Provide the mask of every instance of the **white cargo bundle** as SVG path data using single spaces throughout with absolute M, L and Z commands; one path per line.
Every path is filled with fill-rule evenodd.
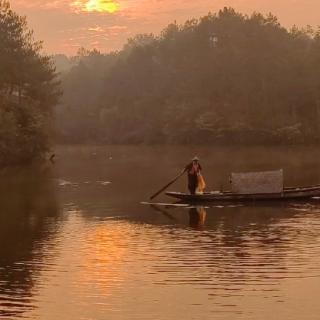
M 279 193 L 283 192 L 283 169 L 275 171 L 254 172 L 242 173 L 232 173 L 231 176 L 232 192 L 240 194 L 259 194 L 263 193 L 266 194 L 275 193 Z

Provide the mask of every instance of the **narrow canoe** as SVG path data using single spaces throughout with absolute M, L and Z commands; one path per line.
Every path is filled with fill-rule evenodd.
M 320 197 L 320 185 L 315 185 L 317 186 L 304 187 L 284 188 L 283 192 L 279 193 L 257 194 L 242 194 L 234 193 L 229 191 L 223 192 L 218 191 L 206 192 L 202 194 L 198 194 L 192 195 L 187 193 L 175 192 L 166 192 L 166 195 L 180 200 L 195 202 L 233 201 L 237 202 L 238 201 L 274 200 L 300 200 L 307 199 L 315 197 Z

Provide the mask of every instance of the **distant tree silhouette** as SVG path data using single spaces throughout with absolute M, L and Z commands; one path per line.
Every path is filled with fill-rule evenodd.
M 63 103 L 58 110 L 59 133 L 61 141 L 90 141 L 102 143 L 293 143 L 320 142 L 320 32 L 310 28 L 302 29 L 294 27 L 290 30 L 283 28 L 275 16 L 256 13 L 249 16 L 237 12 L 231 8 L 224 8 L 217 13 L 186 21 L 184 25 L 170 24 L 157 36 L 150 34 L 139 35 L 129 40 L 121 51 L 103 55 L 97 51 L 87 52 L 78 58 L 78 62 L 62 80 L 65 93 Z

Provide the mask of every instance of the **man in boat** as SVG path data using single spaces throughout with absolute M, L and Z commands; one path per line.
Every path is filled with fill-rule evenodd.
M 195 194 L 197 189 L 199 180 L 198 178 L 201 173 L 202 168 L 199 162 L 199 158 L 198 157 L 194 157 L 192 160 L 192 162 L 185 167 L 184 172 L 187 172 L 188 176 L 188 188 L 191 195 Z

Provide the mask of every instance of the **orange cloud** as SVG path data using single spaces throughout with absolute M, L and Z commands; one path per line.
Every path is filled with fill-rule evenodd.
M 13 9 L 26 16 L 30 27 L 34 29 L 37 39 L 43 40 L 47 52 L 51 53 L 64 52 L 68 54 L 74 54 L 77 47 L 82 46 L 91 49 L 98 46 L 101 51 L 106 52 L 121 48 L 128 38 L 139 33 L 159 33 L 162 29 L 175 20 L 179 23 L 191 18 L 197 18 L 210 12 L 215 12 L 225 6 L 233 6 L 236 10 L 249 14 L 255 11 L 266 13 L 273 12 L 284 26 L 290 27 L 294 24 L 301 26 L 309 25 L 318 26 L 320 19 L 320 0 L 198 0 L 73 0 L 10 0 Z
M 70 4 L 70 0 L 51 0 L 53 1 L 47 0 L 11 0 L 10 2 L 13 7 L 16 8 L 34 9 L 34 8 L 47 10 L 54 9 L 60 9 L 69 8 Z

